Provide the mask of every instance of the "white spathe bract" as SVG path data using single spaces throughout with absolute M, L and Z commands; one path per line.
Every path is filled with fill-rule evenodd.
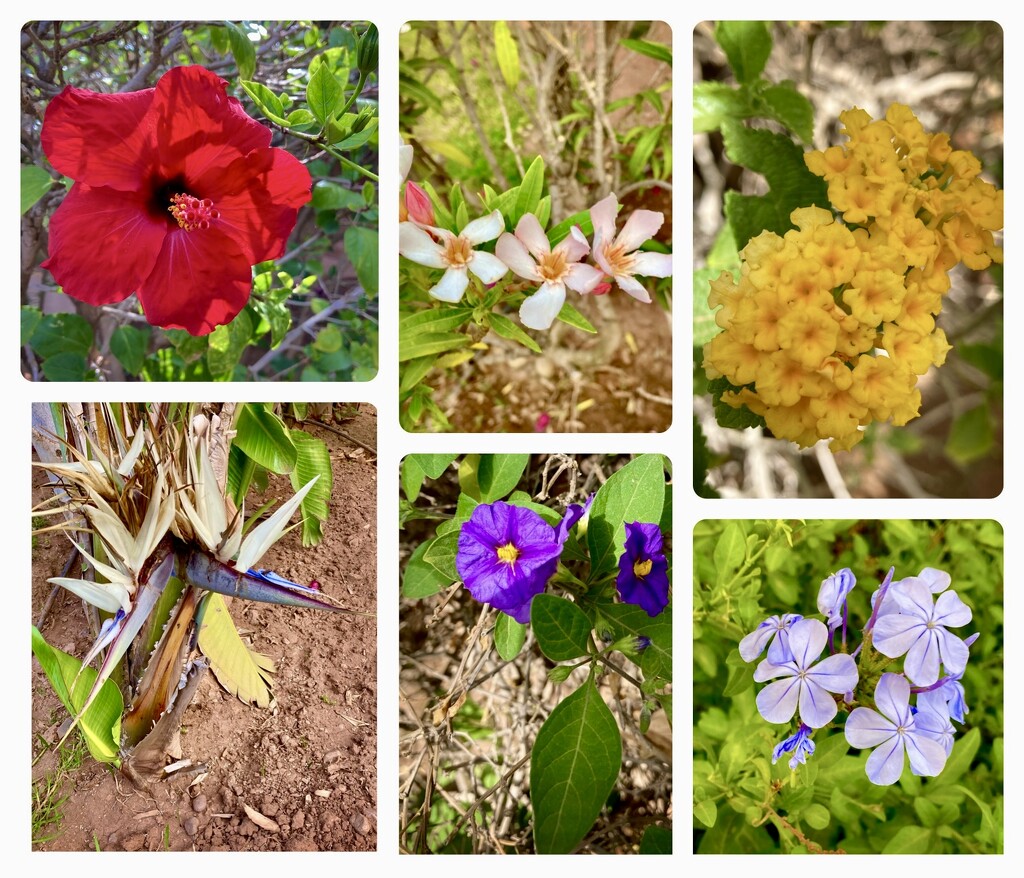
M 284 504 L 268 519 L 251 530 L 242 543 L 237 555 L 236 566 L 239 570 L 245 571 L 253 568 L 265 553 L 285 532 L 292 514 L 312 487 L 320 479 L 318 474 Z

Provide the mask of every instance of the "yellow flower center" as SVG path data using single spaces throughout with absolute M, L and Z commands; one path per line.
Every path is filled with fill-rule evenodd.
M 506 564 L 513 565 L 519 556 L 519 550 L 510 542 L 497 548 L 497 554 L 499 561 Z
M 538 271 L 544 280 L 550 282 L 556 282 L 562 280 L 568 272 L 568 266 L 565 254 L 557 251 L 552 251 L 541 258 L 537 266 Z
M 635 258 L 631 253 L 627 253 L 624 246 L 620 244 L 609 246 L 604 246 L 603 251 L 604 256 L 614 276 L 626 274 L 631 274 L 635 262 Z
M 447 236 L 447 239 L 442 257 L 442 259 L 451 267 L 457 268 L 464 267 L 470 262 L 473 256 L 472 243 L 462 236 L 453 236 Z
M 634 562 L 633 569 L 634 575 L 639 578 L 642 578 L 650 573 L 653 565 L 652 559 L 639 560 Z

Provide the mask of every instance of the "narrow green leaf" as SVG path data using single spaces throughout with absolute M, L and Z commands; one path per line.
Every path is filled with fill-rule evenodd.
M 342 88 L 326 61 L 317 65 L 316 69 L 310 76 L 306 91 L 306 97 L 309 108 L 321 125 L 326 125 L 337 109 L 342 96 Z
M 737 522 L 728 522 L 716 543 L 713 552 L 713 563 L 720 582 L 728 582 L 745 560 L 746 544 L 745 536 L 742 528 Z
M 534 839 L 537 853 L 571 853 L 593 825 L 614 785 L 620 770 L 622 755 L 621 737 L 614 717 L 604 702 L 593 680 L 589 679 L 555 707 L 539 731 L 532 752 L 530 778 L 531 795 L 534 812 Z
M 638 140 L 630 157 L 628 167 L 631 176 L 639 177 L 648 165 L 652 155 L 659 142 L 664 129 L 664 125 L 657 125 L 646 130 Z
M 435 355 L 446 351 L 458 349 L 470 344 L 471 339 L 462 333 L 452 332 L 431 332 L 419 334 L 408 340 L 399 348 L 399 361 L 403 362 L 430 355 Z
M 55 181 L 45 169 L 34 165 L 26 165 L 22 164 L 20 172 L 21 200 L 21 214 L 25 213 L 48 191 L 53 187 Z
M 399 333 L 401 337 L 411 337 L 420 333 L 444 332 L 456 329 L 470 320 L 472 313 L 472 308 L 453 306 L 442 306 L 412 313 L 402 317 L 399 322 Z
M 527 169 L 519 188 L 512 214 L 509 218 L 513 229 L 523 215 L 535 212 L 543 191 L 544 183 L 545 165 L 542 157 L 538 155 Z
M 530 608 L 530 621 L 539 646 L 546 657 L 554 662 L 570 661 L 587 655 L 592 626 L 588 618 L 577 605 L 564 598 L 542 593 L 533 598 Z
M 538 343 L 522 329 L 510 320 L 502 315 L 492 312 L 488 318 L 492 330 L 498 335 L 509 340 L 515 341 L 537 353 L 541 353 L 541 349 Z
M 517 86 L 520 76 L 519 56 L 516 42 L 506 21 L 500 20 L 495 23 L 494 31 L 495 49 L 499 69 L 506 84 L 513 89 Z
M 483 454 L 480 458 L 477 474 L 477 481 L 482 502 L 492 502 L 506 496 L 517 486 L 529 461 L 529 454 Z
M 517 657 L 525 642 L 527 626 L 521 623 L 501 611 L 496 620 L 494 635 L 495 647 L 500 657 L 506 661 L 511 661 Z
M 277 474 L 289 474 L 294 470 L 297 459 L 297 449 L 283 421 L 262 403 L 242 404 L 237 416 L 235 426 L 236 433 L 233 445 L 260 465 Z
M 565 302 L 562 307 L 556 319 L 585 332 L 596 334 L 597 330 L 576 308 L 567 302 Z
M 660 43 L 637 39 L 623 39 L 619 41 L 621 45 L 633 51 L 646 56 L 666 63 L 672 66 L 672 52 L 670 47 Z

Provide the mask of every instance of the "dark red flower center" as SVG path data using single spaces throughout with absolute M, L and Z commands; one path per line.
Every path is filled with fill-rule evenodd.
M 213 201 L 207 198 L 200 199 L 187 194 L 178 193 L 171 196 L 171 206 L 167 208 L 177 222 L 179 226 L 187 231 L 194 231 L 198 229 L 209 229 L 211 220 L 219 219 L 220 213 L 213 206 Z

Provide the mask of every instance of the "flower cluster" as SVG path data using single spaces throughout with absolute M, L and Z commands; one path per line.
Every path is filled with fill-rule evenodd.
M 617 198 L 613 193 L 595 204 L 589 212 L 595 234 L 591 243 L 577 225 L 553 247 L 538 217 L 531 213 L 523 214 L 512 233 L 506 232 L 505 219 L 498 209 L 467 223 L 459 232 L 437 226 L 431 204 L 423 189 L 411 182 L 405 185 L 404 221 L 399 226 L 399 254 L 415 263 L 444 271 L 439 280 L 428 291 L 433 298 L 452 303 L 462 301 L 472 272 L 486 287 L 495 284 L 510 272 L 525 281 L 525 288 L 532 291 L 519 308 L 520 321 L 530 329 L 548 330 L 565 302 L 567 288 L 582 295 L 606 293 L 612 281 L 622 290 L 642 302 L 651 302 L 650 295 L 637 276 L 667 277 L 671 275 L 671 255 L 640 251 L 641 245 L 655 235 L 665 219 L 661 213 L 647 210 L 634 210 L 616 234 Z M 493 253 L 484 247 L 494 240 Z M 583 261 L 592 256 L 593 264 Z
M 813 732 L 830 724 L 841 710 L 848 713 L 843 730 L 848 743 L 859 749 L 874 748 L 866 763 L 866 773 L 873 784 L 888 785 L 897 782 L 908 760 L 914 775 L 938 776 L 952 749 L 955 730 L 952 720 L 962 724 L 967 710 L 961 681 L 976 634 L 964 640 L 947 629 L 966 626 L 973 616 L 970 609 L 950 587 L 950 575 L 934 568 L 925 568 L 917 575 L 893 581 L 894 568 L 871 597 L 872 612 L 859 647 L 847 653 L 848 595 L 857 582 L 847 567 L 823 580 L 816 604 L 825 621 L 793 614 L 770 617 L 739 642 L 739 654 L 748 663 L 767 653 L 754 672 L 755 682 L 773 680 L 757 694 L 756 703 L 761 716 L 770 723 L 788 723 L 798 714 L 798 729 L 774 748 L 772 762 L 789 752 L 791 770 L 814 754 Z M 902 672 L 887 670 L 893 659 L 904 657 Z M 827 645 L 829 656 L 820 659 Z
M 460 530 L 457 543 L 456 568 L 465 586 L 476 600 L 490 605 L 522 623 L 529 623 L 531 602 L 536 595 L 542 593 L 558 567 L 559 559 L 572 527 L 587 514 L 593 500 L 592 494 L 584 504 L 571 504 L 556 528 L 549 524 L 536 512 L 530 508 L 500 501 L 478 504 Z M 625 602 L 640 605 L 652 618 L 667 606 L 669 585 L 661 532 L 657 525 L 635 522 L 626 525 L 627 539 L 619 564 L 619 573 L 616 580 L 619 597 Z
M 795 228 L 781 236 L 767 231 L 750 240 L 741 252 L 742 268 L 738 281 L 725 271 L 711 284 L 710 304 L 723 331 L 704 347 L 704 368 L 711 379 L 724 376 L 735 388 L 722 394 L 722 402 L 737 408 L 743 405 L 762 417 L 773 435 L 805 447 L 827 438 L 833 451 L 850 449 L 863 438 L 863 427 L 876 420 L 902 425 L 918 415 L 921 401 L 917 378 L 944 362 L 950 346 L 935 322 L 950 284 L 948 271 L 961 261 L 970 269 L 983 269 L 1003 258 L 991 234 L 1002 227 L 1003 192 L 979 177 L 980 164 L 970 152 L 951 150 L 947 134 L 927 134 L 908 108 L 894 103 L 883 120 L 873 121 L 863 110 L 853 109 L 840 114 L 851 143 L 804 156 L 808 169 L 827 180 L 832 211 L 816 207 L 799 208 L 790 215 Z

